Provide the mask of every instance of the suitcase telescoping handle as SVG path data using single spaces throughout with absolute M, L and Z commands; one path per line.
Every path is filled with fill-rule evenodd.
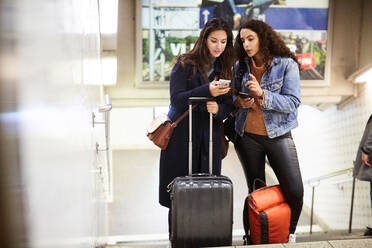
M 189 166 L 189 175 L 192 175 L 192 105 L 195 103 L 205 102 L 209 101 L 213 101 L 213 98 L 205 97 L 189 97 L 189 160 L 188 158 Z M 213 152 L 213 143 L 212 134 L 213 122 L 212 113 L 210 113 L 209 130 L 209 174 L 212 175 L 213 169 L 212 171 L 213 160 L 212 162 L 213 155 L 212 150 Z

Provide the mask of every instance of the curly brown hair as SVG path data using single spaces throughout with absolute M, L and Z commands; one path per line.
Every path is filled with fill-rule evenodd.
M 247 55 L 244 49 L 242 41 L 240 37 L 240 31 L 243 29 L 249 29 L 255 32 L 258 36 L 259 40 L 260 52 L 263 54 L 264 62 L 266 69 L 270 69 L 269 59 L 274 56 L 285 57 L 289 57 L 293 59 L 298 65 L 300 70 L 300 64 L 297 59 L 294 53 L 288 48 L 283 40 L 273 28 L 269 25 L 264 22 L 259 20 L 252 19 L 241 23 L 238 34 L 235 39 L 234 46 L 234 53 L 235 61 L 242 63 Z
M 206 23 L 204 27 L 201 31 L 199 37 L 196 42 L 192 50 L 184 54 L 178 56 L 177 60 L 180 60 L 182 65 L 188 64 L 193 66 L 193 71 L 192 78 L 195 74 L 197 69 L 201 70 L 202 74 L 206 78 L 205 73 L 206 75 L 210 62 L 209 51 L 207 47 L 207 39 L 210 34 L 215 31 L 222 30 L 226 31 L 227 39 L 227 43 L 224 51 L 218 58 L 221 64 L 221 70 L 220 77 L 226 79 L 232 79 L 232 70 L 233 60 L 231 59 L 233 56 L 233 37 L 231 29 L 228 25 L 226 21 L 220 18 L 212 18 Z

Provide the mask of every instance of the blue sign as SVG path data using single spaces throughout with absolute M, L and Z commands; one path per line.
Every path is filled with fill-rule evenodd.
M 200 8 L 199 24 L 199 28 L 202 29 L 207 21 L 212 18 L 212 15 L 214 11 L 215 7 L 213 6 L 209 7 Z
M 282 8 L 270 7 L 259 14 L 261 15 L 266 22 L 276 30 L 327 30 L 328 24 L 328 8 Z M 215 7 L 211 5 L 211 7 L 200 8 L 199 26 L 201 30 L 207 21 L 212 18 Z M 243 16 L 247 7 L 242 7 L 238 6 L 240 7 L 236 7 L 236 12 Z
M 322 8 L 269 8 L 262 13 L 265 15 L 265 22 L 269 24 L 273 29 L 278 30 L 327 30 L 328 22 L 328 9 Z

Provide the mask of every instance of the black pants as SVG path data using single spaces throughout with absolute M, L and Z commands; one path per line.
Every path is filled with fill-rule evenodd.
M 235 146 L 236 151 L 244 170 L 245 176 L 250 194 L 253 190 L 253 182 L 255 178 L 258 178 L 265 182 L 265 156 L 267 156 L 269 162 L 280 184 L 283 193 L 291 209 L 290 233 L 294 233 L 296 229 L 297 223 L 302 209 L 303 201 L 303 186 L 302 179 L 297 156 L 296 148 L 290 132 L 282 136 L 272 139 L 266 136 L 257 135 L 248 133 L 244 133 L 243 137 L 238 136 Z M 265 186 L 261 183 L 256 183 L 256 189 Z

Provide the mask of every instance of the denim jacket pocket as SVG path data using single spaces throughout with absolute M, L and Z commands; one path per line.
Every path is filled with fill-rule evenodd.
M 275 92 L 280 90 L 283 84 L 283 78 L 279 78 L 267 83 L 265 86 L 266 89 L 272 92 Z

